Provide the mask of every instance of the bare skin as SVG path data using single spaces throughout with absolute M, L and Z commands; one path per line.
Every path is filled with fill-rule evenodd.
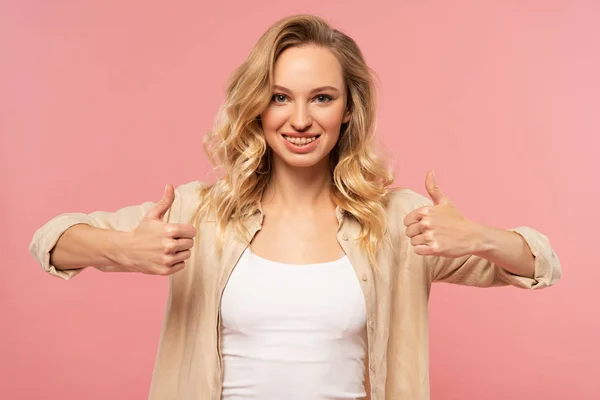
M 341 124 L 349 122 L 351 115 L 346 108 L 347 95 L 341 66 L 333 54 L 325 48 L 310 45 L 285 50 L 275 65 L 275 89 L 271 103 L 261 116 L 265 138 L 273 153 L 271 179 L 263 195 L 262 204 L 265 215 L 263 226 L 251 244 L 252 250 L 261 257 L 288 264 L 311 264 L 337 260 L 343 254 L 336 237 L 338 226 L 331 191 L 329 164 L 330 153 L 339 139 Z M 193 244 L 195 229 L 190 225 L 163 223 L 162 217 L 174 201 L 173 187 L 168 185 L 165 195 L 148 214 L 134 231 L 126 233 L 96 228 L 82 224 L 71 227 L 60 239 L 51 254 L 51 263 L 61 270 L 91 266 L 107 271 L 127 271 L 161 275 L 169 275 L 183 269 Z M 518 275 L 534 277 L 534 257 L 525 240 L 516 233 L 479 224 L 464 217 L 439 189 L 430 170 L 426 179 L 426 187 L 434 205 L 412 211 L 404 220 L 410 238 L 417 254 L 454 258 L 470 254 L 479 255 Z M 290 141 L 306 141 L 319 138 L 310 144 L 293 145 Z
M 144 217 L 136 229 L 131 232 L 123 232 L 80 224 L 70 227 L 61 237 L 50 254 L 50 260 L 51 264 L 62 270 L 75 269 L 85 267 L 93 267 L 106 272 L 138 272 L 155 275 L 170 275 L 181 270 L 185 267 L 185 261 L 190 257 L 196 231 L 194 226 L 187 224 L 171 224 L 163 222 L 163 217 L 174 201 L 174 190 L 172 185 L 167 185 L 164 196 Z
M 261 116 L 265 137 L 273 152 L 272 177 L 263 197 L 262 205 L 265 215 L 263 226 L 250 245 L 255 254 L 273 261 L 291 264 L 309 264 L 333 261 L 338 259 L 344 254 L 336 238 L 338 223 L 332 198 L 328 156 L 338 140 L 342 123 L 348 121 L 350 116 L 346 109 L 346 92 L 341 65 L 329 50 L 314 46 L 286 49 L 277 62 L 275 68 L 275 89 L 274 98 L 267 110 Z M 305 138 L 320 134 L 318 141 L 308 152 L 291 148 L 283 137 L 286 133 Z

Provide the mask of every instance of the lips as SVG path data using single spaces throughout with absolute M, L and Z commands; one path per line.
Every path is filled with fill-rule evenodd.
M 286 141 L 287 141 L 297 146 L 301 146 L 309 144 L 313 142 L 318 139 L 319 135 L 313 136 L 294 137 L 285 135 L 282 135 Z
M 322 134 L 312 134 L 304 133 L 306 134 L 290 133 L 282 133 L 282 136 L 286 137 L 295 138 L 310 138 L 317 137 L 317 138 Z

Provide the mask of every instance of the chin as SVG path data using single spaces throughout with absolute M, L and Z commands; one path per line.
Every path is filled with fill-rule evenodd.
M 294 156 L 287 156 L 281 157 L 278 155 L 274 155 L 279 158 L 280 158 L 283 163 L 288 166 L 294 168 L 309 168 L 314 167 L 321 164 L 325 161 L 326 155 L 322 157 L 316 157 L 312 155 L 305 155 L 300 157 Z

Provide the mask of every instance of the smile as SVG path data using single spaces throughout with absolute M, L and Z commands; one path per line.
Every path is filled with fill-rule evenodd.
M 296 146 L 300 147 L 305 146 L 313 142 L 318 139 L 321 135 L 318 135 L 310 137 L 294 137 L 283 135 L 282 135 L 287 141 Z

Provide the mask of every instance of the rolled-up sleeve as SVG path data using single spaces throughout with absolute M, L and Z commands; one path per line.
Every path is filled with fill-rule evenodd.
M 525 226 L 510 229 L 523 237 L 528 245 L 534 257 L 534 279 L 522 277 L 512 274 L 508 274 L 513 278 L 518 280 L 517 286 L 532 289 L 538 289 L 554 285 L 562 277 L 562 271 L 560 261 L 550 243 L 548 237 L 532 228 Z
M 139 225 L 145 214 L 156 204 L 152 202 L 146 202 L 141 204 L 124 207 L 114 212 L 96 211 L 88 214 L 84 213 L 67 213 L 59 215 L 49 220 L 35 232 L 29 246 L 29 251 L 46 272 L 53 276 L 68 280 L 79 274 L 84 268 L 65 270 L 60 270 L 50 263 L 50 255 L 62 235 L 71 227 L 78 224 L 85 224 L 99 228 L 110 229 L 127 232 L 135 229 Z M 182 209 L 195 210 L 198 206 L 199 191 L 204 185 L 198 181 L 192 181 L 179 186 L 175 191 L 175 197 L 174 202 L 165 216 L 164 221 L 169 222 L 179 222 L 184 214 Z M 110 270 L 109 266 L 104 270 Z
M 50 263 L 50 254 L 56 245 L 61 236 L 71 227 L 80 224 L 85 224 L 99 228 L 119 230 L 120 231 L 130 231 L 134 229 L 141 220 L 146 212 L 151 209 L 154 203 L 148 202 L 140 205 L 126 207 L 114 212 L 97 211 L 89 214 L 81 213 L 67 213 L 56 216 L 47 222 L 35 232 L 29 246 L 29 252 L 36 260 L 46 272 L 53 276 L 68 280 L 79 274 L 84 268 L 61 270 Z
M 56 217 L 47 223 L 35 232 L 29 246 L 29 252 L 35 258 L 45 271 L 52 275 L 68 280 L 80 273 L 84 268 L 65 270 L 60 270 L 50 264 L 50 252 L 55 246 L 58 240 L 63 233 L 72 226 L 82 223 L 86 223 L 84 218 L 82 218 L 83 214 L 64 214 Z
M 511 230 L 524 238 L 534 257 L 534 278 L 526 277 L 513 274 L 501 267 L 481 257 L 472 255 L 456 258 L 449 258 L 433 256 L 428 256 L 432 281 L 479 287 L 489 287 L 509 285 L 532 290 L 551 286 L 559 280 L 562 274 L 560 262 L 547 237 L 541 233 L 529 227 L 523 226 Z

